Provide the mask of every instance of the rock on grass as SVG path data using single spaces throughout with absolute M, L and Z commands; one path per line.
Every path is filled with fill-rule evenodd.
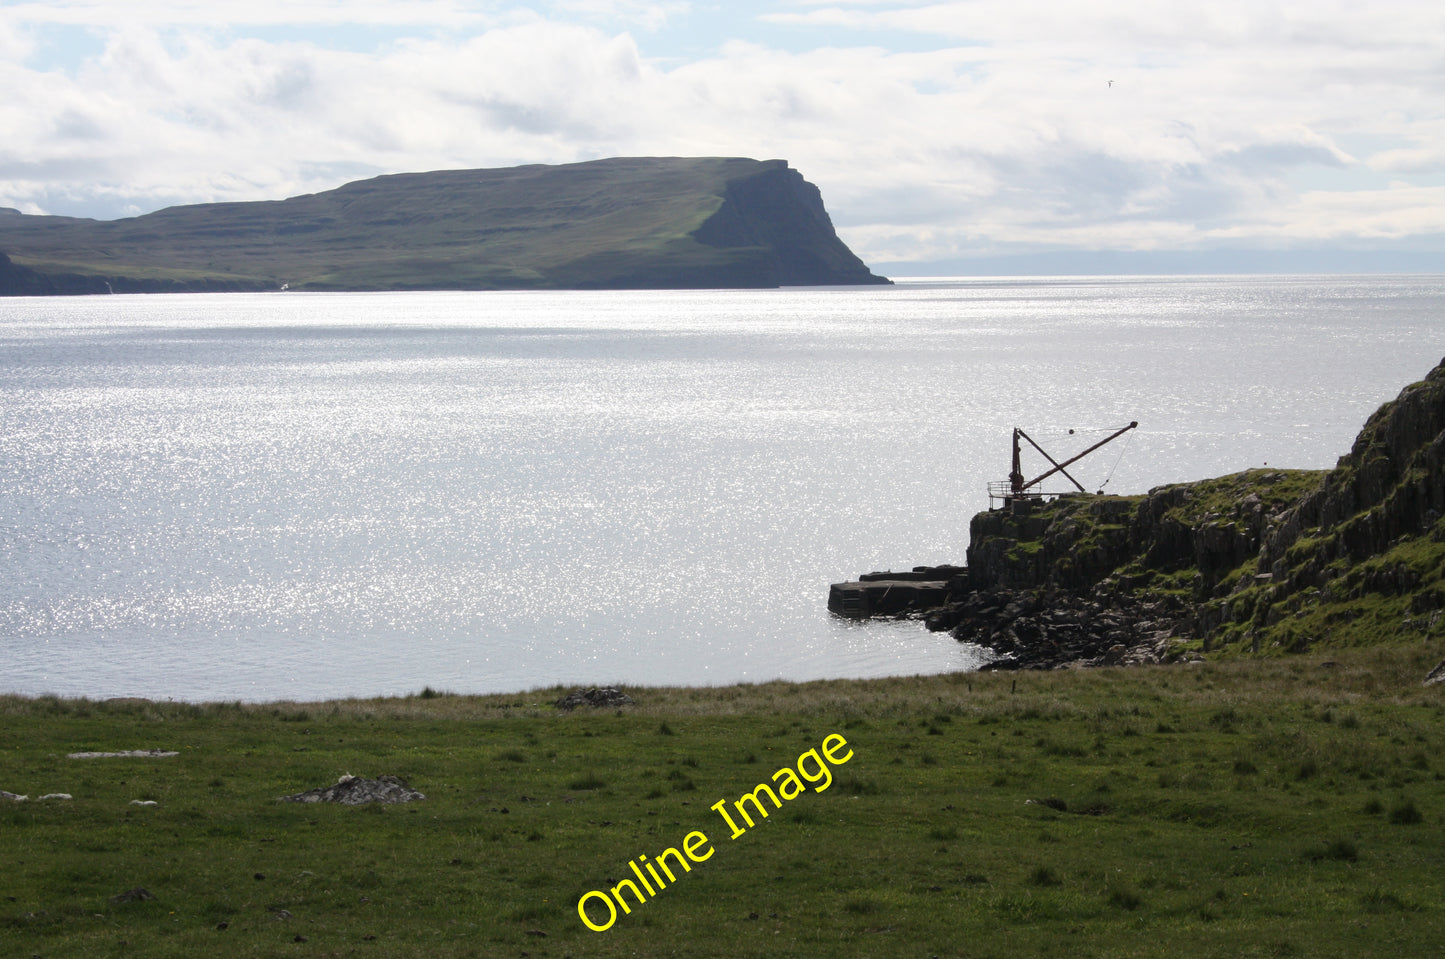
M 384 775 L 372 780 L 346 774 L 335 784 L 280 798 L 284 802 L 299 802 L 303 803 L 332 802 L 348 805 L 357 805 L 375 802 L 388 803 L 403 803 L 427 798 L 403 780 L 394 776 Z

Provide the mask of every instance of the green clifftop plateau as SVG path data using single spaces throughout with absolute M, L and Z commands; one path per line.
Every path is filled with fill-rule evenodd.
M 259 290 L 616 289 L 637 288 L 765 288 L 786 285 L 885 284 L 838 239 L 817 188 L 782 160 L 723 158 L 617 158 L 575 164 L 391 175 L 355 182 L 330 191 L 282 200 L 178 206 L 134 218 L 106 221 L 0 212 L 0 295 Z

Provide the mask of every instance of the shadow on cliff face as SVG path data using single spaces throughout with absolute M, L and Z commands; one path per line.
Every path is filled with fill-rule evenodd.
M 780 285 L 863 284 L 890 284 L 888 279 L 872 274 L 864 263 L 839 238 L 817 187 L 784 164 L 772 165 L 753 175 L 728 182 L 721 207 L 692 236 L 706 246 L 721 248 L 756 248 L 766 251 Z

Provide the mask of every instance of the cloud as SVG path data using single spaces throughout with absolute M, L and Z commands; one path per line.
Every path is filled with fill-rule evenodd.
M 71 77 L 9 69 L 16 95 L 0 108 L 0 123 L 19 134 L 0 144 L 0 179 L 11 198 L 30 187 L 67 195 L 127 193 L 133 200 L 161 202 L 264 198 L 338 185 L 314 180 L 314 170 L 336 164 L 373 172 L 578 159 L 596 144 L 614 138 L 626 93 L 641 69 L 635 46 L 626 37 L 610 38 L 584 28 L 540 23 L 489 31 L 465 43 L 405 42 L 381 56 L 315 49 L 307 45 L 243 40 L 222 44 L 200 33 L 169 42 L 150 28 L 130 27 L 113 32 L 103 54 Z
M 1413 236 L 1445 233 L 1445 187 L 1418 187 L 1400 183 L 1381 190 L 1349 192 L 1310 191 L 1287 203 L 1257 211 L 1235 223 L 1212 231 L 1213 238 L 1221 240 L 1271 238 L 1290 240 L 1399 240 Z
M 497 16 L 485 12 L 497 4 L 464 2 L 460 0 L 274 0 L 148 0 L 144 2 L 115 2 L 111 0 L 49 0 L 6 4 L 5 15 L 14 22 L 67 25 L 93 28 L 198 26 L 210 29 L 220 24 L 231 26 L 280 25 L 389 25 L 410 27 L 443 25 L 455 27 L 484 26 L 497 22 Z
M 1436 122 L 1428 124 L 1420 124 L 1419 128 L 1433 128 L 1433 134 L 1428 141 L 1422 142 L 1417 146 L 1384 150 L 1371 156 L 1368 164 L 1371 169 L 1384 173 L 1403 174 L 1445 174 L 1445 122 Z
M 662 27 L 670 20 L 686 14 L 690 4 L 679 0 L 672 2 L 654 2 L 650 0 L 553 0 L 548 9 L 554 14 L 577 15 L 594 22 L 608 23 L 619 22 L 634 25 L 648 31 L 654 31 Z
M 4 4 L 5 18 L 17 23 L 80 26 L 90 28 L 114 28 L 128 26 L 226 28 L 289 26 L 391 26 L 414 32 L 430 29 L 476 30 L 542 19 L 552 13 L 558 19 L 578 18 L 593 23 L 624 23 L 650 30 L 662 26 L 670 18 L 686 12 L 688 3 L 677 0 L 545 0 L 525 7 L 481 0 L 138 0 L 46 0 L 42 2 L 13 2 Z
M 0 17 L 0 64 L 24 61 L 30 57 L 34 48 L 33 39 L 17 24 Z
M 1445 85 L 1432 39 L 1445 33 L 1445 14 L 1435 4 L 1404 2 L 1388 6 L 1221 1 L 1203 6 L 1117 0 L 1088 5 L 1033 0 L 924 3 L 840 2 L 762 6 L 761 23 L 789 33 L 772 43 L 755 29 L 747 42 L 721 37 L 705 58 L 678 59 L 654 30 L 688 19 L 690 5 L 636 0 L 562 0 L 529 8 L 464 0 L 290 0 L 122 3 L 58 1 L 0 6 L 0 130 L 0 205 L 78 212 L 211 200 L 271 198 L 322 189 L 371 173 L 569 161 L 612 155 L 738 155 L 787 158 L 820 187 L 844 238 L 868 260 L 926 259 L 1020 248 L 1186 249 L 1222 242 L 1343 242 L 1439 233 L 1444 199 L 1429 178 L 1445 171 L 1445 125 L 1436 120 Z M 30 66 L 37 31 L 68 24 L 103 36 L 103 49 L 64 71 Z M 352 48 L 251 26 L 398 24 Z M 1331 190 L 1300 190 L 1301 171 L 1329 171 Z M 1383 190 L 1381 173 L 1400 181 Z

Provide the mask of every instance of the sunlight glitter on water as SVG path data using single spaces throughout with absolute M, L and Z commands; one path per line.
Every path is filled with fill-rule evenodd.
M 1189 278 L 930 282 L 858 290 L 126 297 L 0 301 L 0 560 L 16 574 L 0 585 L 0 651 L 14 691 L 210 699 L 310 698 L 445 689 L 500 692 L 559 682 L 711 683 L 899 674 L 973 668 L 977 654 L 914 623 L 847 624 L 825 613 L 827 584 L 870 569 L 963 560 L 969 515 L 987 505 L 983 486 L 1006 472 L 1008 429 L 1019 424 L 1068 443 L 1067 431 L 1141 421 L 1125 452 L 1086 478 L 1121 493 L 1258 465 L 1330 466 L 1372 410 L 1439 360 L 1445 285 L 1439 278 Z

